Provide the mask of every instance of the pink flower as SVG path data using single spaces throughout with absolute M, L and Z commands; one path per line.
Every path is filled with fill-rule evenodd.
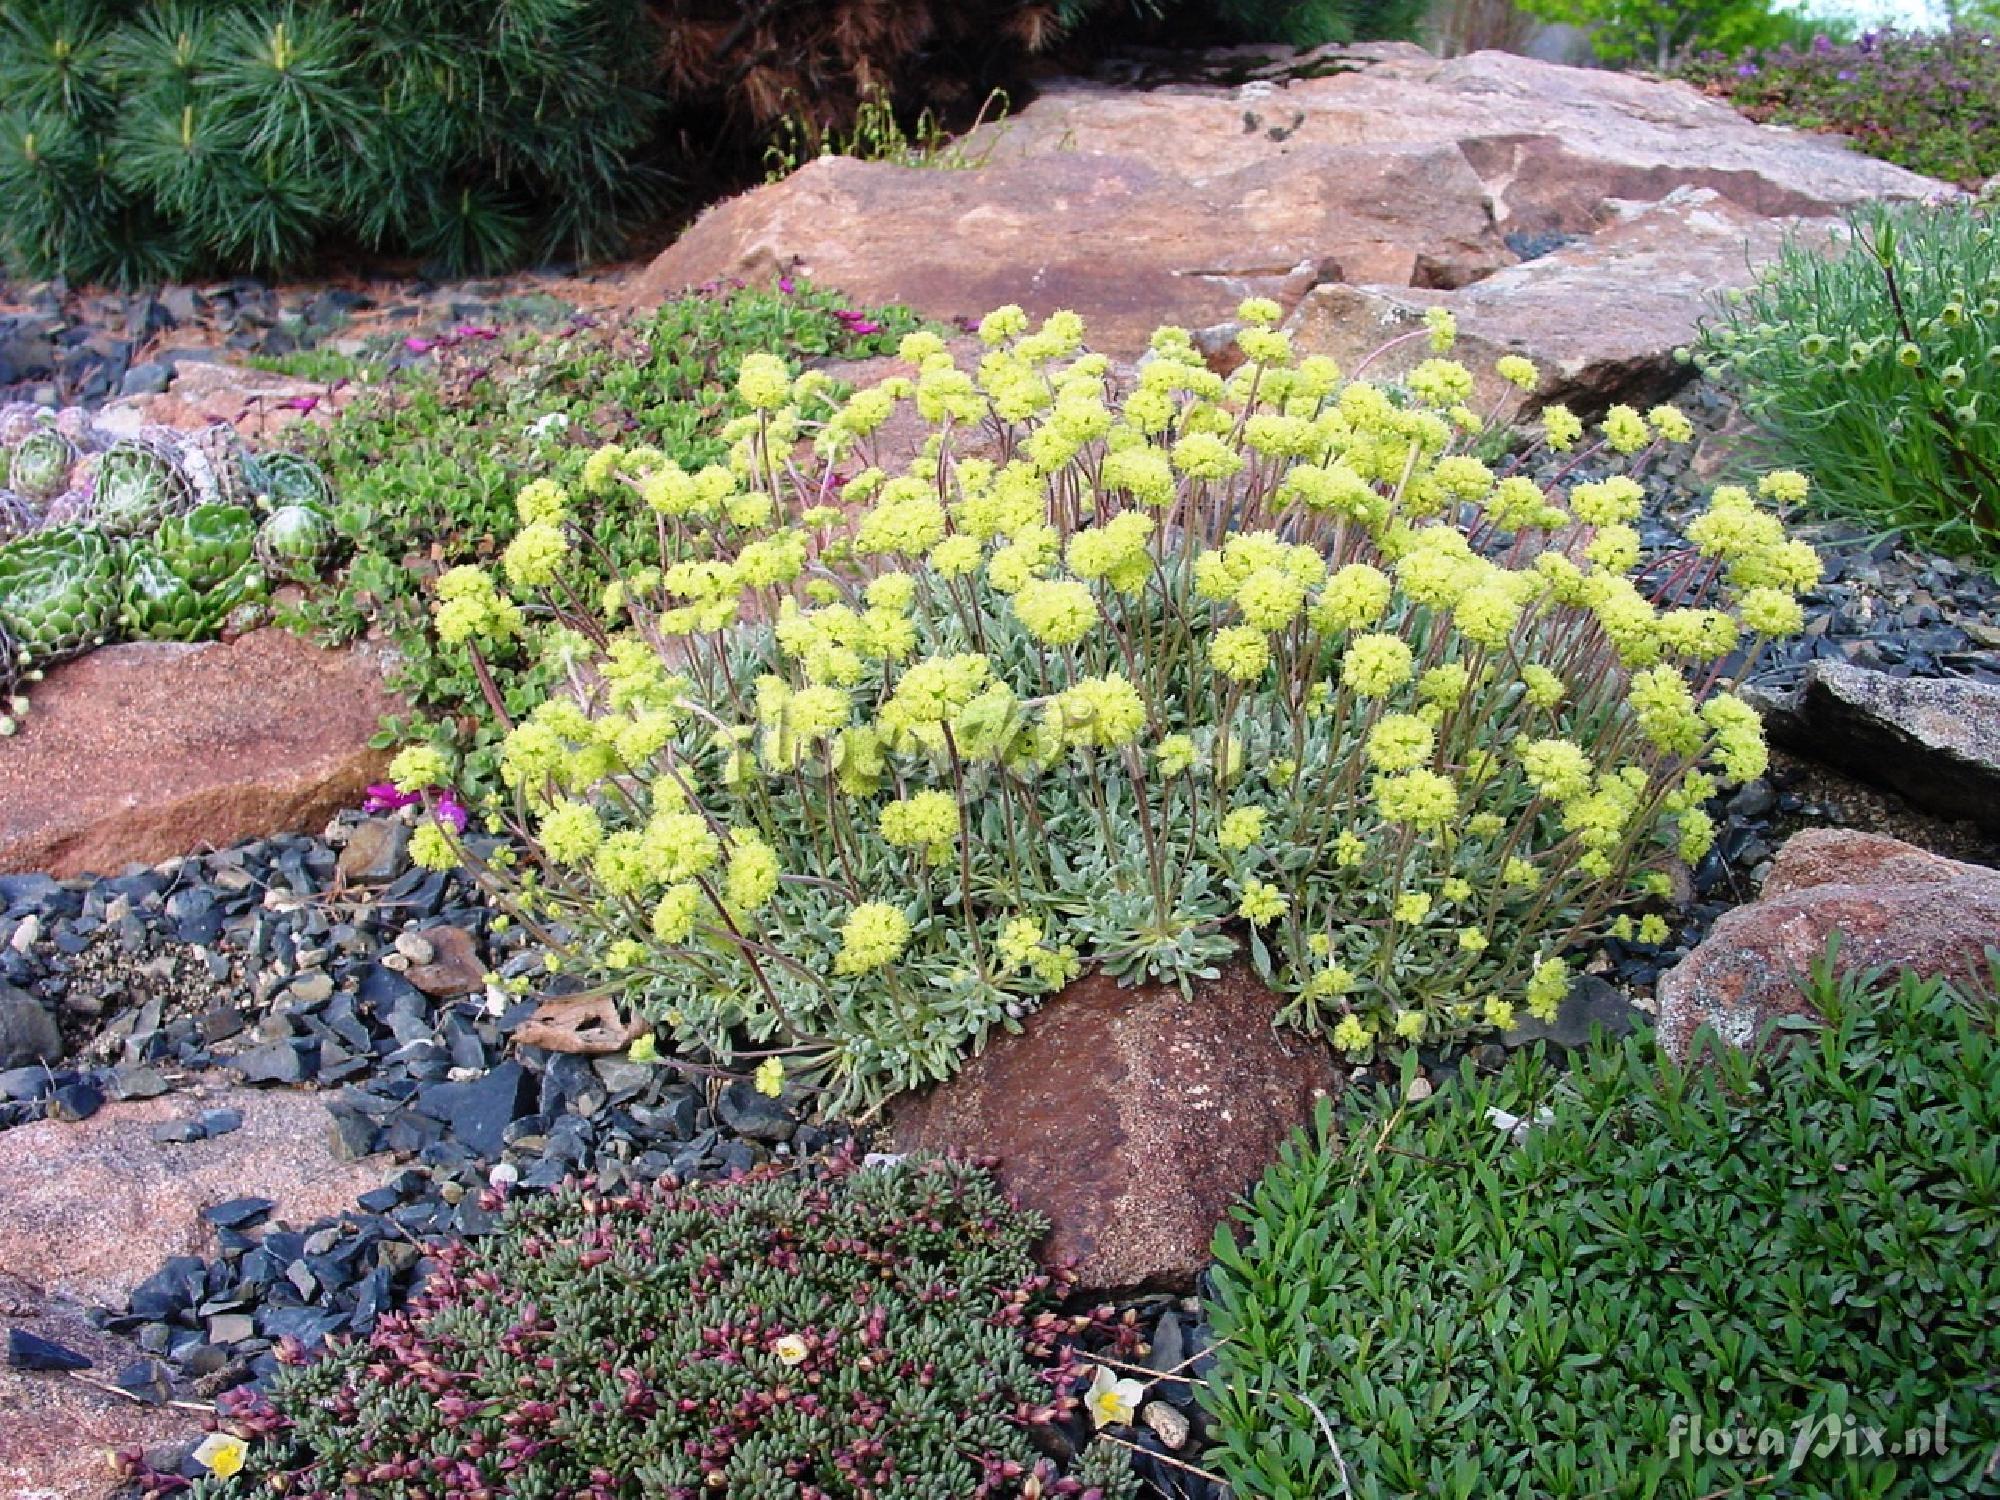
M 403 344 L 405 349 L 411 353 L 420 355 L 430 352 L 435 346 L 434 341 L 420 336 L 409 336 L 404 339 Z
M 372 814 L 394 811 L 416 804 L 422 800 L 420 794 L 402 792 L 390 782 L 373 783 L 367 787 L 362 811 Z
M 279 409 L 297 410 L 303 412 L 310 412 L 316 408 L 319 398 L 312 396 L 299 396 L 286 399 L 276 403 Z
M 434 811 L 437 821 L 450 827 L 455 834 L 463 834 L 469 821 L 468 811 L 451 790 L 444 790 L 438 797 Z
M 795 284 L 793 278 L 785 276 L 779 279 L 777 284 L 780 291 L 785 294 L 790 295 L 795 291 Z

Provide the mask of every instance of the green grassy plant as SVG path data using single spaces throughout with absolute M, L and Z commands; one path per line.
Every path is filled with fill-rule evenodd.
M 1827 1024 L 1756 1063 L 1724 1047 L 1716 1063 L 1687 1070 L 1662 1061 L 1642 1038 L 1593 1051 L 1565 1075 L 1537 1055 L 1517 1057 L 1498 1078 L 1463 1073 L 1426 1102 L 1362 1099 L 1292 1143 L 1217 1239 L 1210 1314 L 1221 1345 L 1204 1401 L 1219 1423 L 1209 1460 L 1241 1494 L 1284 1500 L 1410 1496 L 1528 1500 L 1689 1500 L 1712 1496 L 1968 1497 L 1988 1494 L 2000 1441 L 2000 1099 L 1993 1001 L 1912 978 L 1832 981 L 1822 968 L 1809 990 Z M 1694 1442 L 1694 1421 L 1707 1433 L 1767 1429 L 1781 1435 L 1781 1451 L 1715 1454 Z M 1895 1444 L 1943 1437 L 1942 1451 L 1871 1454 L 1848 1420 Z M 1532 1122 L 1518 1145 L 1492 1111 Z
M 765 153 L 768 182 L 781 180 L 815 157 L 834 155 L 939 170 L 969 170 L 985 163 L 998 141 L 997 134 L 982 152 L 970 152 L 925 108 L 907 130 L 899 119 L 892 104 L 879 89 L 867 91 L 850 125 L 844 129 L 822 127 L 802 112 L 788 115 L 777 123 L 774 140 Z M 1004 122 L 1009 108 L 1007 96 L 997 89 L 989 95 L 968 130 L 983 124 Z
M 1817 244 L 1794 240 L 1766 270 L 1751 290 L 1725 299 L 1703 326 L 1696 362 L 1731 388 L 1758 432 L 1766 459 L 1809 466 L 1817 477 L 1816 504 L 1880 528 L 1901 530 L 1921 545 L 2000 561 L 2000 227 L 1990 202 L 1871 207 L 1852 218 L 1852 240 L 1829 256 Z

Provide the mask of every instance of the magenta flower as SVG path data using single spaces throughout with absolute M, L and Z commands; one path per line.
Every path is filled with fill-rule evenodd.
M 371 814 L 395 811 L 421 802 L 421 794 L 402 792 L 390 782 L 373 783 L 367 786 L 362 811 Z
M 411 353 L 420 355 L 430 352 L 435 346 L 434 340 L 418 336 L 409 336 L 404 339 L 403 344 L 405 349 Z
M 783 293 L 789 295 L 795 291 L 794 279 L 789 276 L 784 276 L 778 279 L 778 289 Z
M 423 803 L 428 795 L 433 799 L 433 815 L 438 822 L 451 828 L 454 833 L 463 834 L 469 822 L 469 811 L 450 788 L 430 787 L 424 792 L 403 792 L 389 782 L 371 784 L 367 787 L 362 809 L 368 815 L 392 812 Z

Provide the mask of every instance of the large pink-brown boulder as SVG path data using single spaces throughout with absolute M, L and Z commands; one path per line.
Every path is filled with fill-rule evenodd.
M 1752 1047 L 1771 1023 L 1790 1016 L 1811 1020 L 1815 1014 L 1800 984 L 1839 933 L 1838 965 L 1842 972 L 1903 969 L 1977 984 L 1985 975 L 1985 950 L 2000 947 L 2000 871 L 1934 856 L 1890 837 L 1840 830 L 1815 830 L 1795 835 L 1779 853 L 1761 899 L 1721 916 L 1699 947 L 1660 979 L 1657 995 L 1659 1036 L 1670 1055 L 1686 1059 L 1702 1026 L 1733 1046 Z
M 142 1101 L 114 1101 L 84 1122 L 37 1121 L 0 1133 L 0 1273 L 19 1277 L 44 1293 L 115 1307 L 173 1255 L 214 1255 L 217 1231 L 199 1216 L 203 1209 L 248 1195 L 274 1200 L 270 1218 L 300 1224 L 352 1208 L 356 1196 L 379 1185 L 386 1169 L 380 1160 L 341 1161 L 335 1156 L 325 1102 L 310 1092 L 226 1088 L 196 1098 L 181 1091 Z M 190 1143 L 161 1143 L 152 1138 L 153 1127 L 191 1117 L 204 1108 L 231 1108 L 243 1114 L 240 1130 Z
M 267 628 L 227 643 L 140 643 L 108 647 L 56 669 L 34 690 L 25 727 L 0 747 L 0 871 L 115 872 L 132 861 L 152 862 L 251 837 L 319 828 L 334 811 L 356 804 L 385 767 L 385 754 L 368 746 L 382 716 L 401 707 L 384 686 L 379 662 L 362 653 L 325 650 L 284 631 Z
M 977 131 L 960 146 L 964 169 L 946 170 L 831 157 L 711 209 L 632 284 L 633 305 L 649 308 L 686 287 L 728 278 L 766 281 L 793 267 L 861 302 L 905 301 L 934 318 L 974 315 L 1013 301 L 1040 315 L 1067 306 L 1085 315 L 1095 348 L 1134 357 L 1159 323 L 1204 327 L 1228 320 L 1244 295 L 1271 296 L 1289 311 L 1314 286 L 1331 283 L 1460 289 L 1516 263 L 1520 236 L 1592 235 L 1618 219 L 1614 204 L 1658 202 L 1682 187 L 1706 189 L 1751 220 L 1832 215 L 1861 200 L 1926 197 L 1945 186 L 1854 152 L 1837 139 L 1760 127 L 1688 86 L 1486 52 L 1443 62 L 1411 46 L 1374 44 L 1328 58 L 1322 75 L 1238 86 L 1188 85 L 1146 90 L 1060 80 L 1014 117 Z M 1661 261 L 1628 263 L 1624 283 L 1642 291 Z M 1740 245 L 1728 282 L 1744 278 L 1747 246 Z
M 1045 1003 L 1019 1034 L 998 1036 L 953 1079 L 896 1106 L 892 1129 L 898 1150 L 960 1151 L 994 1159 L 1002 1185 L 1052 1225 L 1042 1253 L 1049 1264 L 1073 1264 L 1084 1288 L 1100 1292 L 1142 1288 L 1187 1291 L 1208 1261 L 1213 1232 L 1243 1191 L 1268 1167 L 1289 1132 L 1310 1120 L 1318 1099 L 1338 1091 L 1342 1079 L 1323 1043 L 1271 1028 L 1276 998 L 1246 967 L 1233 963 L 1187 998 L 1171 985 L 1122 988 L 1104 975 L 1079 980 Z
M 1481 205 L 1478 181 L 1456 150 L 1422 144 L 1357 148 L 1338 174 L 1282 157 L 1257 173 L 1210 183 L 1192 183 L 1161 158 L 1064 154 L 966 172 L 947 172 L 838 157 L 820 158 L 780 182 L 714 207 L 644 273 L 634 287 L 635 305 L 653 306 L 691 285 L 727 278 L 766 282 L 793 268 L 863 304 L 905 303 L 937 319 L 975 315 L 1015 302 L 1040 315 L 1067 307 L 1085 314 L 1093 348 L 1135 356 L 1162 322 L 1204 326 L 1229 319 L 1244 295 L 1270 295 L 1289 305 L 1318 280 L 1348 275 L 1371 281 L 1457 285 L 1512 261 Z
M 1786 236 L 1785 222 L 1757 216 L 1710 188 L 1682 188 L 1656 203 L 1623 204 L 1601 232 L 1457 290 L 1421 291 L 1390 285 L 1323 285 L 1308 293 L 1287 325 L 1301 354 L 1329 354 L 1350 371 L 1393 338 L 1422 329 L 1425 310 L 1438 305 L 1453 312 L 1460 338 L 1454 352 L 1479 382 L 1474 408 L 1508 419 L 1527 406 L 1557 401 L 1597 409 L 1618 401 L 1644 405 L 1666 397 L 1688 377 L 1676 352 L 1693 342 L 1709 296 L 1718 289 L 1748 284 L 1752 266 L 1775 254 Z M 1427 340 L 1417 337 L 1387 353 L 1366 371 L 1373 379 L 1402 374 L 1431 353 Z M 1494 373 L 1495 361 L 1507 354 L 1529 357 L 1542 377 L 1534 392 L 1524 393 Z

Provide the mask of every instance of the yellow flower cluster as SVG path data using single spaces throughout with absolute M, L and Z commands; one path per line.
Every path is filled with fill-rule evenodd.
M 1552 1015 L 1569 988 L 1561 952 L 1643 889 L 1648 867 L 1707 848 L 1707 798 L 1765 764 L 1757 715 L 1713 680 L 1742 640 L 1794 631 L 1819 561 L 1768 509 L 1803 497 L 1798 474 L 1718 491 L 1669 587 L 1638 581 L 1645 486 L 1627 474 L 1551 488 L 1474 455 L 1473 374 L 1454 359 L 1451 316 L 1426 319 L 1427 355 L 1393 385 L 1343 380 L 1331 360 L 1297 356 L 1271 303 L 1241 308 L 1241 367 L 1216 373 L 1184 330 L 1162 330 L 1135 371 L 1086 351 L 1080 319 L 999 309 L 978 325 L 984 352 L 968 370 L 929 332 L 903 340 L 905 372 L 838 400 L 770 355 L 743 361 L 728 462 L 691 472 L 650 449 L 600 449 L 569 489 L 545 479 L 524 487 L 500 573 L 455 569 L 437 587 L 440 637 L 474 644 L 522 637 L 525 599 L 556 622 L 536 637 L 563 685 L 506 734 L 498 761 L 524 863 L 489 862 L 482 875 L 575 941 L 563 960 L 606 971 L 686 1043 L 726 1057 L 735 1035 L 782 1039 L 800 1076 L 852 1104 L 949 1072 L 966 1049 L 1093 963 L 1124 977 L 1189 979 L 1254 930 L 1292 999 L 1286 1015 L 1350 1052 Z M 1540 415 L 1545 448 L 1646 457 L 1693 434 L 1677 409 L 1613 407 L 1596 434 L 1554 405 Z M 642 506 L 658 519 L 658 563 L 584 587 L 594 506 Z M 892 456 L 880 439 L 904 406 L 933 429 L 918 451 Z M 394 767 L 399 786 L 446 785 L 449 764 L 407 750 Z M 1540 373 L 1510 357 L 1499 376 L 1530 391 Z

